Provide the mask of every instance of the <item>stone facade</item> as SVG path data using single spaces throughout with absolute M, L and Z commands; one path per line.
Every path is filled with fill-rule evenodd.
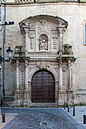
M 83 39 L 84 35 L 83 32 L 84 32 L 83 28 L 85 23 L 86 7 L 85 3 L 81 4 L 82 3 L 70 3 L 72 2 L 66 3 L 67 2 L 59 3 L 49 3 L 21 4 L 17 5 L 14 1 L 14 5 L 13 3 L 9 3 L 6 7 L 6 20 L 8 21 L 12 20 L 16 23 L 12 26 L 7 26 L 6 29 L 6 42 L 5 46 L 6 48 L 10 46 L 11 46 L 14 51 L 14 56 L 11 63 L 6 63 L 5 69 L 6 67 L 5 74 L 5 82 L 6 95 L 14 95 L 16 99 L 15 101 L 15 105 L 26 105 L 28 106 L 33 104 L 32 101 L 32 94 L 31 89 L 32 83 L 32 79 L 34 75 L 37 71 L 49 71 L 54 76 L 55 80 L 55 100 L 54 104 L 59 105 L 65 104 L 64 103 L 64 102 L 72 104 L 75 103 L 86 103 L 85 97 L 84 97 L 86 94 L 85 89 L 86 91 L 85 84 L 86 86 L 85 71 L 85 66 L 86 68 L 85 61 L 86 63 L 85 56 L 86 56 L 85 52 L 85 48 Z M 0 43 L 2 46 L 2 29 L 0 32 L 1 43 Z M 2 6 L 2 13 L 3 11 L 3 4 Z M 3 16 L 2 14 L 2 18 L 3 20 Z

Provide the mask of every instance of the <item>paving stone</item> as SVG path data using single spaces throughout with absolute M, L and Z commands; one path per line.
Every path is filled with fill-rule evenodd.
M 15 107 L 12 111 L 12 109 L 4 109 L 1 111 L 6 112 L 12 112 L 19 113 L 17 117 L 16 115 L 16 118 L 6 125 L 3 129 L 84 129 L 80 124 L 75 121 L 67 114 L 61 109 L 57 108 L 33 108 L 29 109 L 31 108 L 25 109 L 15 109 Z

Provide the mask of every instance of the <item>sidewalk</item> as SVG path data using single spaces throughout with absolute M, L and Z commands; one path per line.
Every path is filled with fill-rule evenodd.
M 83 124 L 83 115 L 86 115 L 86 106 L 76 106 L 75 109 L 75 116 L 73 116 L 73 108 L 69 108 L 69 113 L 67 108 L 63 110 L 68 114 L 75 120 L 79 123 L 86 129 L 86 124 Z
M 5 123 L 2 123 L 2 115 L 0 113 L 0 129 L 1 129 L 8 123 L 13 119 L 15 118 L 16 114 L 14 113 L 6 113 L 5 116 Z

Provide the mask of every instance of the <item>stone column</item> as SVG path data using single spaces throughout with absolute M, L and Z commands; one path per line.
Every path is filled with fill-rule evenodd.
M 29 92 L 29 100 L 31 103 L 31 82 L 29 80 L 28 84 Z
M 19 72 L 19 60 L 17 60 L 16 63 L 16 83 L 17 85 L 16 90 L 19 90 L 19 75 L 20 77 Z
M 63 85 L 63 77 L 62 64 L 62 60 L 60 60 L 59 63 L 59 90 L 62 91 Z
M 29 26 L 28 26 L 24 28 L 25 32 L 25 56 L 28 56 L 28 50 L 30 50 L 30 44 L 29 31 Z
M 73 100 L 72 95 L 73 97 L 73 93 L 72 89 L 73 91 L 72 86 L 72 72 L 71 63 L 72 63 L 70 59 L 68 62 L 68 88 L 67 86 L 68 90 L 67 93 L 68 91 L 67 98 L 67 103 L 70 104 L 71 104 L 71 103 Z
M 19 105 L 20 103 L 20 93 L 19 88 L 20 84 L 19 81 L 20 83 L 19 76 L 20 76 L 19 73 L 19 60 L 17 60 L 16 63 L 16 85 L 15 96 L 16 100 L 15 101 L 15 105 Z
M 28 61 L 26 59 L 25 64 L 25 90 L 28 90 Z
M 59 97 L 59 89 L 58 82 L 59 81 L 55 82 L 55 104 L 58 105 Z
M 25 64 L 25 84 L 24 97 L 24 105 L 29 106 L 31 104 L 31 100 L 30 95 L 31 95 L 30 91 L 32 90 L 30 90 L 31 84 L 29 87 L 28 76 L 28 61 L 26 59 Z
M 69 59 L 68 64 L 68 73 L 69 79 L 68 80 L 69 82 L 68 85 L 69 83 L 68 90 L 71 90 L 72 86 L 72 70 L 71 65 L 71 61 Z

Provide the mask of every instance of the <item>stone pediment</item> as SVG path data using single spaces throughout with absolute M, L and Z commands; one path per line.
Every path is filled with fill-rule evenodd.
M 46 20 L 54 23 L 58 25 L 58 27 L 60 27 L 67 28 L 68 24 L 68 22 L 61 18 L 57 16 L 43 15 L 38 15 L 36 16 L 30 17 L 23 20 L 19 23 L 20 28 L 24 26 L 28 26 L 31 22 L 36 22 L 40 20 Z

